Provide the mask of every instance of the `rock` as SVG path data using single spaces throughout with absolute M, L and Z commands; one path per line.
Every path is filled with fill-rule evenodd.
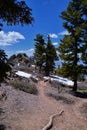
M 7 99 L 6 91 L 4 90 L 0 90 L 0 100 L 4 99 L 2 98 Z

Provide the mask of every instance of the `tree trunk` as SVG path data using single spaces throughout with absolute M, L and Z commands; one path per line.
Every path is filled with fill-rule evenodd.
M 46 70 L 45 72 L 46 76 L 49 76 L 49 70 Z
M 75 79 L 74 82 L 73 91 L 77 91 L 77 79 Z

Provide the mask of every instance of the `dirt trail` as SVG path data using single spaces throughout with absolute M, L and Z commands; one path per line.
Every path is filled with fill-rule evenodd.
M 46 90 L 45 90 L 48 86 L 47 82 L 41 81 L 38 83 L 39 99 L 39 104 L 41 101 L 41 105 L 42 104 L 47 107 L 46 108 L 48 111 L 49 113 L 49 111 L 53 113 L 55 113 L 64 108 L 61 106 L 62 107 L 58 106 L 61 104 L 59 103 L 55 100 L 51 98 L 46 95 Z M 47 114 L 47 113 L 46 112 L 46 114 Z
M 38 89 L 39 93 L 38 98 L 39 98 L 38 103 L 39 103 L 38 106 L 39 104 L 39 109 L 36 111 L 36 116 L 38 112 L 37 111 L 39 111 L 39 113 L 41 109 L 41 114 L 40 117 L 41 117 L 40 120 L 42 119 L 42 123 L 41 121 L 42 125 L 42 128 L 40 130 L 42 130 L 43 127 L 49 122 L 49 118 L 50 116 L 56 114 L 54 113 L 58 113 L 62 110 L 60 109 L 63 109 L 61 105 L 59 104 L 61 103 L 59 103 L 55 100 L 47 96 L 45 90 L 47 86 L 48 88 L 48 86 L 47 82 L 41 81 L 38 83 Z M 38 130 L 40 129 L 38 127 Z
M 50 113 L 48 117 L 48 121 L 49 123 L 49 119 L 50 115 L 54 115 L 55 113 L 57 114 L 62 110 L 65 112 L 60 116 L 55 116 L 55 118 L 53 120 L 53 128 L 52 126 L 51 130 L 69 130 L 69 129 L 73 130 L 77 129 L 75 130 L 82 130 L 80 129 L 86 130 L 87 128 L 87 120 L 79 115 L 78 108 L 80 108 L 80 106 L 86 102 L 87 103 L 86 99 L 82 100 L 84 99 L 78 99 L 80 98 L 73 97 L 73 101 L 74 100 L 76 104 L 72 105 L 62 104 L 61 103 L 56 101 L 57 100 L 53 100 L 53 99 L 46 96 L 45 90 L 48 84 L 46 82 L 40 81 L 38 85 L 39 94 L 39 98 L 42 100 L 43 100 L 44 105 L 48 104 L 47 105 L 48 109 L 49 107 L 48 111 L 50 111 Z M 72 98 L 72 96 L 69 97 Z
M 48 83 L 43 81 L 39 81 L 37 85 L 38 91 L 39 92 L 37 96 L 22 92 L 14 89 L 10 86 L 3 86 L 3 90 L 4 88 L 7 94 L 7 99 L 2 101 L 0 101 L 0 107 L 2 107 L 4 113 L 1 115 L 0 116 L 0 124 L 2 124 L 6 125 L 6 130 L 42 130 L 45 125 L 49 122 L 49 118 L 51 115 L 59 113 L 61 110 L 65 110 L 64 111 L 63 115 L 54 119 L 54 122 L 52 130 L 80 130 L 80 128 L 84 130 L 87 130 L 87 120 L 86 120 L 82 118 L 77 114 L 78 110 L 78 105 L 81 104 L 87 100 L 84 100 L 78 99 L 74 97 L 69 97 L 75 100 L 76 100 L 76 104 L 72 105 L 68 105 L 63 103 L 60 101 L 56 101 L 56 100 L 52 98 L 47 96 L 47 90 L 48 88 L 49 92 L 52 92 L 52 89 Z
M 48 122 L 51 115 L 59 112 L 61 108 L 60 107 L 59 103 L 58 103 L 53 99 L 51 99 L 45 95 L 45 88 L 47 87 L 47 83 L 46 83 L 43 81 L 39 81 L 37 85 L 38 90 L 39 92 L 38 96 L 36 96 L 19 91 L 14 89 L 10 86 L 4 86 L 4 89 L 6 89 L 7 95 L 8 97 L 6 101 L 0 102 L 3 110 L 4 110 L 4 114 L 3 112 L 5 118 L 4 119 L 2 115 L 0 118 L 0 124 L 5 124 L 7 128 L 6 130 L 42 130 L 42 129 Z
M 37 87 L 38 85 L 39 98 L 45 102 L 43 103 L 50 103 L 52 106 L 54 101 L 55 102 L 54 100 L 50 99 L 48 98 L 50 97 L 47 97 L 45 92 L 45 88 L 49 86 L 48 85 L 47 82 L 42 81 L 38 82 L 38 83 Z
M 24 126 L 27 126 L 27 129 L 25 130 L 42 130 L 45 125 L 49 122 L 49 117 L 52 115 L 59 113 L 63 108 L 64 107 L 59 104 L 61 103 L 59 103 L 55 100 L 51 98 L 46 96 L 46 94 L 45 90 L 48 85 L 47 82 L 41 81 L 39 81 L 37 86 L 38 90 L 38 96 L 36 108 L 34 111 L 33 115 L 32 113 L 30 118 L 29 120 L 29 116 L 27 117 L 28 123 Z M 26 117 L 27 116 L 23 117 L 23 122 L 25 117 L 26 119 Z
M 47 98 L 44 93 L 44 88 L 46 87 L 46 83 L 42 81 L 38 82 L 38 83 L 37 87 L 38 85 L 39 97 L 45 100 L 46 98 L 47 100 Z

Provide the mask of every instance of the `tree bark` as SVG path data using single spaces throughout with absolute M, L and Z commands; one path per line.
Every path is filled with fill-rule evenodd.
M 73 91 L 77 91 L 77 79 L 75 79 L 74 82 Z

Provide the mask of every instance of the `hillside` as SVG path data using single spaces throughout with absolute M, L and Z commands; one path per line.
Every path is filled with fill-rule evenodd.
M 41 80 L 36 83 L 36 85 L 38 90 L 38 94 L 37 95 L 33 95 L 19 90 L 15 89 L 10 85 L 2 84 L 1 88 L 0 86 L 0 93 L 1 95 L 1 92 L 4 93 L 3 96 L 0 95 L 0 126 L 0 130 L 48 130 L 43 128 L 45 128 L 45 127 L 49 122 L 51 116 L 55 114 L 56 114 L 55 118 L 53 119 L 53 123 L 52 128 L 49 129 L 52 130 L 81 130 L 79 129 L 87 130 L 87 96 L 86 98 L 82 98 L 74 96 L 73 95 L 63 91 L 60 93 L 58 93 L 57 88 L 52 87 L 50 83 L 49 82 L 45 82 Z M 59 114 L 62 110 L 64 112 L 60 114 Z
M 49 77 L 42 77 L 44 76 L 39 73 L 39 70 L 37 74 L 37 70 L 32 59 L 31 59 L 24 54 L 17 54 L 19 55 L 14 55 L 10 58 L 8 62 L 11 64 L 14 76 L 10 77 L 11 78 L 7 80 L 7 83 L 2 83 L 0 89 L 0 130 L 78 130 L 82 129 L 83 130 L 87 130 L 87 82 L 82 83 L 78 82 L 78 92 L 74 93 L 71 91 L 72 89 L 73 82 L 67 79 L 58 76 L 52 75 Z
M 29 57 L 24 53 L 20 53 L 16 55 L 12 55 L 8 60 L 8 64 L 9 63 L 13 71 L 20 70 L 31 73 L 33 73 L 34 69 L 35 71 L 35 67 L 34 63 L 35 65 L 33 57 Z
M 15 65 L 19 66 L 20 64 L 23 65 L 27 65 L 32 64 L 33 60 L 33 59 L 28 57 L 25 53 L 20 53 L 16 55 L 15 54 L 11 56 L 8 60 L 8 62 L 14 66 L 17 66 Z

